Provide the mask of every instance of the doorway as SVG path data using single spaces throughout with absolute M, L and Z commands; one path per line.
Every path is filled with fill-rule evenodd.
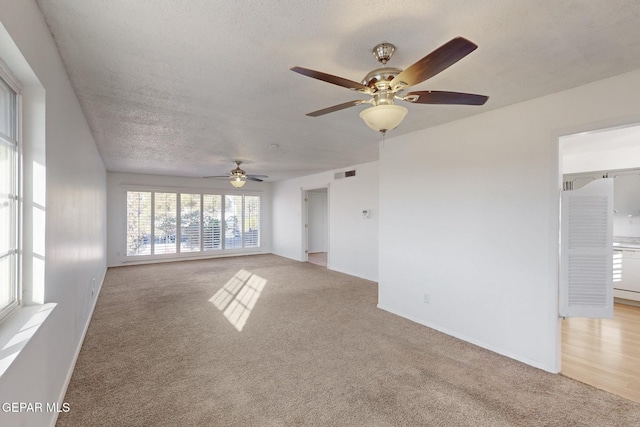
M 560 149 L 564 187 L 575 190 L 599 178 L 605 177 L 614 178 L 614 211 L 613 218 L 614 252 L 613 267 L 614 317 L 610 319 L 568 318 L 561 322 L 561 374 L 640 403 L 640 365 L 636 364 L 640 356 L 640 275 L 635 276 L 634 269 L 640 271 L 640 159 L 640 124 L 581 133 L 560 138 Z M 639 259 L 637 268 L 633 267 L 634 257 Z
M 307 262 L 327 268 L 328 264 L 329 248 L 329 231 L 328 188 L 319 188 L 306 191 L 305 199 L 306 211 L 306 240 Z

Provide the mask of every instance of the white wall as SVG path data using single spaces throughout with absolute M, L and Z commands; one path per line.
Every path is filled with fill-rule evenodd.
M 640 165 L 640 140 L 637 147 L 629 147 L 617 149 L 604 149 L 596 152 L 588 153 L 580 153 L 565 155 L 563 157 L 563 173 L 568 174 L 589 171 L 599 171 L 638 168 Z
M 640 87 L 640 75 L 637 71 L 415 133 L 388 139 L 380 157 L 380 248 L 379 307 L 551 372 L 558 371 L 558 258 L 559 202 L 560 184 L 558 136 L 639 121 L 640 117 L 640 98 L 629 88 Z M 407 172 L 401 176 L 396 173 L 400 163 Z M 424 303 L 424 294 L 428 294 L 430 302 Z
M 106 272 L 106 173 L 88 126 L 71 87 L 52 38 L 34 1 L 0 0 L 0 20 L 6 31 L 0 32 L 0 55 L 25 84 L 25 150 L 29 150 L 24 169 L 25 214 L 24 235 L 26 255 L 25 276 L 29 286 L 40 287 L 34 296 L 31 288 L 26 294 L 30 302 L 52 302 L 58 305 L 0 379 L 0 402 L 57 402 L 61 401 L 97 296 L 90 293 L 95 278 L 98 288 Z M 9 414 L 0 411 L 0 425 L 42 426 L 52 424 L 57 414 L 48 412 Z M 40 221 L 46 224 L 46 231 L 39 229 Z M 42 186 L 46 180 L 46 192 Z
M 374 281 L 378 279 L 378 161 L 350 167 L 283 181 L 275 182 L 273 188 L 273 253 L 296 260 L 303 260 L 304 251 L 303 244 L 302 194 L 304 190 L 328 187 L 329 223 L 329 243 L 328 268 Z M 356 169 L 356 176 L 334 180 L 334 172 Z M 362 209 L 369 209 L 372 213 L 369 219 L 362 219 Z
M 562 174 L 568 174 L 595 171 L 605 171 L 636 168 L 640 167 L 640 126 L 636 124 L 631 126 L 609 128 L 592 132 L 582 132 L 577 134 L 569 135 L 560 138 L 560 145 L 562 160 Z
M 172 189 L 177 192 L 189 190 L 199 192 L 221 192 L 225 194 L 248 194 L 261 196 L 261 248 L 252 252 L 271 253 L 271 182 L 247 182 L 241 190 L 236 190 L 229 182 L 211 179 L 135 174 L 108 172 L 107 177 L 108 194 L 107 199 L 108 211 L 107 215 L 109 233 L 108 238 L 107 261 L 109 266 L 129 265 L 148 262 L 152 259 L 165 261 L 179 259 L 211 258 L 222 255 L 215 252 L 167 255 L 137 260 L 126 257 L 126 191 L 133 186 L 158 190 Z M 233 254 L 233 251 L 225 251 L 225 255 Z

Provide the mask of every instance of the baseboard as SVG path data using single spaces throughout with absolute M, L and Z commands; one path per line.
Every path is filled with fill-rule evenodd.
M 463 334 L 460 334 L 445 328 L 402 313 L 389 307 L 380 304 L 376 304 L 378 308 L 393 314 L 430 328 L 436 330 L 445 334 L 499 354 L 510 358 L 536 368 L 552 373 L 557 374 L 558 372 L 553 370 L 546 366 L 538 362 L 512 353 L 467 336 Z
M 90 312 L 83 330 L 82 335 L 77 347 L 63 386 L 61 393 L 58 399 L 59 407 L 62 407 L 66 393 L 72 377 L 78 357 L 80 352 L 94 312 L 105 278 L 106 278 L 107 269 L 106 267 L 99 282 L 99 285 L 95 293 L 92 306 Z M 55 412 L 50 427 L 55 427 L 59 413 Z
M 362 276 L 364 275 L 357 274 L 353 272 L 340 269 L 334 268 L 331 266 L 327 266 L 328 271 L 329 270 L 334 271 L 344 274 L 373 282 L 377 284 L 378 282 L 377 277 L 375 278 Z
M 614 302 L 616 303 L 633 306 L 638 307 L 640 307 L 640 301 L 634 300 L 629 299 L 621 297 L 614 297 Z
M 305 262 L 300 256 L 296 257 L 291 256 L 280 253 L 273 251 L 272 250 L 271 254 L 274 255 L 291 260 L 299 262 Z
M 141 265 L 176 262 L 203 260 L 212 259 L 241 256 L 258 255 L 270 254 L 271 252 L 260 250 L 261 251 L 237 252 L 233 252 L 221 254 L 193 255 L 177 257 L 167 257 L 161 256 L 160 258 L 142 259 L 142 260 L 133 258 L 118 262 L 114 264 L 108 264 L 106 268 L 137 265 Z

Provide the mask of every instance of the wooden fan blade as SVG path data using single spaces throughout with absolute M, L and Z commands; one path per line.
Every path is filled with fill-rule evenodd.
M 296 66 L 290 69 L 297 73 L 313 78 L 344 87 L 349 89 L 367 93 L 371 92 L 370 88 L 360 83 L 353 81 L 340 77 L 325 73 L 317 71 Z
M 254 175 L 255 176 L 246 176 L 246 180 L 254 181 L 259 182 L 263 182 L 263 179 L 258 178 Z
M 412 86 L 422 82 L 434 76 L 455 63 L 476 49 L 478 47 L 472 42 L 460 36 L 449 41 L 406 69 L 399 74 L 392 80 L 390 84 L 393 89 L 399 86 Z
M 315 117 L 319 116 L 344 109 L 367 102 L 366 100 L 354 100 L 356 101 L 351 101 L 340 104 L 320 110 L 308 113 L 306 115 L 311 117 Z
M 260 178 L 264 179 L 269 177 L 266 175 L 255 174 L 251 174 L 249 175 L 245 175 L 248 177 Z
M 223 179 L 229 179 L 232 177 L 228 175 L 224 176 L 206 176 L 202 178 L 206 178 Z
M 421 104 L 446 104 L 469 105 L 484 105 L 488 99 L 488 96 L 474 94 L 442 91 L 415 91 L 407 94 L 403 99 L 409 102 Z

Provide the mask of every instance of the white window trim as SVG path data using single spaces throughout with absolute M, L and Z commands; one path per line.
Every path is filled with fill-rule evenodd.
M 22 154 L 22 86 L 18 79 L 16 78 L 1 58 L 0 61 L 0 77 L 16 94 L 16 101 L 15 105 L 16 113 L 15 133 L 16 143 L 16 155 L 14 176 L 16 180 L 16 186 L 15 191 L 16 199 L 14 232 L 16 233 L 16 247 L 12 250 L 16 256 L 15 269 L 15 286 L 16 300 L 11 304 L 0 311 L 0 322 L 6 320 L 16 309 L 22 305 L 22 295 L 23 291 L 22 282 L 22 252 L 21 254 L 22 243 Z
M 264 198 L 264 192 L 260 190 L 243 191 L 243 190 L 199 187 L 195 188 L 189 187 L 155 186 L 151 185 L 129 184 L 121 184 L 120 186 L 125 209 L 122 214 L 125 222 L 127 214 L 126 207 L 127 192 L 151 192 L 153 201 L 155 193 L 177 193 L 178 217 L 180 214 L 180 194 L 200 194 L 202 199 L 202 195 L 218 195 L 222 196 L 223 213 L 225 208 L 225 195 L 256 196 L 260 197 L 261 203 L 259 223 L 263 224 L 263 215 L 262 202 Z M 201 250 L 196 252 L 181 252 L 177 249 L 176 253 L 141 255 L 127 255 L 127 247 L 125 238 L 123 251 L 124 255 L 123 263 L 143 263 L 151 261 L 162 261 L 186 259 L 198 259 L 250 254 L 263 253 L 262 236 L 259 238 L 260 245 L 256 247 L 243 248 L 225 248 L 223 243 L 222 249 L 205 251 Z M 242 211 L 244 216 L 244 196 L 243 199 L 243 207 Z M 154 206 L 152 201 L 152 211 Z M 180 231 L 177 230 L 179 236 Z

